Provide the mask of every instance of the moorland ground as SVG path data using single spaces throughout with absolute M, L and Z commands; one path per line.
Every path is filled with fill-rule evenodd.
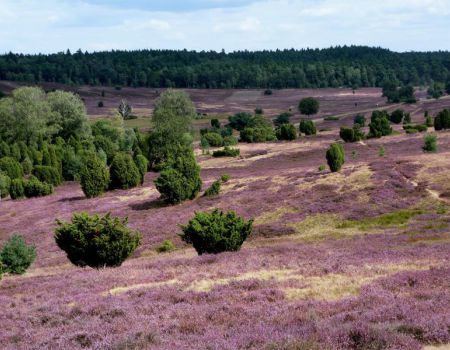
M 396 135 L 344 145 L 347 161 L 339 173 L 318 170 L 319 165 L 326 163 L 325 152 L 329 144 L 339 139 L 339 126 L 351 124 L 355 114 L 385 107 L 394 110 L 398 105 L 386 105 L 379 89 L 318 89 L 314 90 L 275 90 L 273 95 L 265 97 L 262 90 L 188 90 L 199 112 L 209 114 L 197 123 L 207 125 L 211 116 L 230 114 L 262 107 L 268 117 L 295 107 L 301 97 L 317 96 L 321 103 L 321 113 L 314 117 L 321 131 L 317 136 L 303 137 L 295 141 L 239 145 L 242 154 L 238 159 L 210 157 L 197 152 L 204 189 L 225 172 L 231 176 L 218 197 L 202 197 L 170 207 L 161 201 L 153 182 L 157 174 L 147 173 L 143 186 L 129 190 L 111 191 L 96 199 L 86 199 L 77 182 L 66 182 L 50 196 L 17 201 L 5 200 L 0 203 L 0 242 L 5 241 L 12 231 L 21 233 L 28 242 L 36 245 L 38 259 L 23 276 L 5 276 L 1 282 L 0 341 L 4 349 L 79 348 L 122 349 L 156 348 L 169 349 L 444 349 L 450 345 L 450 230 L 450 132 L 438 132 L 439 151 L 430 155 L 422 151 L 424 133 L 406 135 L 398 126 Z M 74 212 L 81 211 L 127 216 L 131 227 L 143 233 L 143 243 L 132 257 L 119 268 L 98 270 L 72 266 L 54 241 L 55 218 L 68 220 Z M 216 208 L 236 210 L 242 216 L 255 219 L 253 233 L 239 252 L 199 256 L 178 237 L 179 224 L 185 224 L 196 212 Z M 84 98 L 91 118 L 109 117 L 122 98 L 126 98 L 146 123 L 159 90 L 124 88 L 120 91 L 105 88 L 105 107 L 101 111 L 96 107 L 102 88 L 82 87 L 76 90 Z M 432 114 L 450 105 L 450 99 L 430 100 L 423 98 L 417 104 L 400 106 L 411 113 L 413 121 L 422 122 L 425 109 Z M 172 239 L 178 250 L 160 255 L 155 249 L 166 239 Z M 325 116 L 339 116 L 338 120 L 326 121 Z M 385 151 L 382 157 L 379 151 L 382 145 Z M 3 87 L 17 85 L 3 82 Z

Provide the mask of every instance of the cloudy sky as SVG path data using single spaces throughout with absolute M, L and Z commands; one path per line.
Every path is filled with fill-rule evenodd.
M 425 50 L 450 50 L 450 0 L 227 0 L 0 0 L 0 52 L 45 53 L 80 49 L 90 51 L 117 49 L 141 49 L 145 48 L 211 50 L 248 50 L 316 47 L 320 48 L 338 45 L 350 44 L 386 47 L 396 51 Z

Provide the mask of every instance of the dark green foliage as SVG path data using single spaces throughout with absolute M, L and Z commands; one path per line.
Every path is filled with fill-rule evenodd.
M 173 204 L 179 203 L 188 199 L 194 199 L 200 190 L 202 185 L 202 182 L 200 176 L 200 167 L 197 165 L 193 151 L 190 147 L 180 146 L 171 156 L 171 158 L 166 167 L 155 181 L 155 185 L 161 196 L 166 202 Z
M 429 134 L 430 135 L 426 135 L 424 139 L 424 143 L 423 150 L 426 152 L 436 152 L 437 150 L 437 137 L 438 136 Z
M 219 147 L 223 146 L 224 141 L 222 136 L 220 134 L 212 132 L 208 132 L 202 136 L 207 141 L 210 146 L 215 147 Z
M 356 142 L 361 140 L 364 138 L 364 134 L 361 130 L 360 124 L 353 124 L 355 125 L 351 128 L 341 127 L 340 130 L 340 137 L 346 142 Z
M 320 106 L 319 101 L 312 97 L 308 97 L 303 99 L 299 102 L 298 109 L 301 114 L 307 115 L 309 116 L 318 113 L 319 109 Z
M 57 186 L 61 184 L 62 180 L 60 175 L 57 169 L 51 166 L 37 165 L 39 166 L 35 166 L 32 173 L 39 181 L 43 182 Z
M 276 130 L 276 136 L 278 140 L 295 140 L 297 137 L 297 132 L 295 126 L 291 124 L 281 124 Z
M 403 129 L 408 133 L 409 130 L 416 130 L 418 132 L 425 132 L 427 131 L 427 127 L 426 125 L 418 124 L 416 125 L 408 124 L 403 126 Z M 410 131 L 409 133 L 411 133 Z
M 384 136 L 386 136 L 392 134 L 392 129 L 389 122 L 389 114 L 385 111 L 374 111 L 372 114 L 371 118 L 371 122 L 369 125 L 370 132 L 369 133 L 369 137 L 373 137 L 378 138 Z
M 311 120 L 303 120 L 303 118 L 300 122 L 299 129 L 300 133 L 302 133 L 306 135 L 315 135 L 317 131 L 316 132 L 316 127 L 313 121 Z
M 341 144 L 335 143 L 331 145 L 330 146 L 326 153 L 326 157 L 329 167 L 332 172 L 336 172 L 340 170 L 345 161 L 345 154 L 344 149 Z
M 366 119 L 364 115 L 359 114 L 354 117 L 354 124 L 358 124 L 362 127 L 364 127 L 366 123 Z
M 193 245 L 199 255 L 206 253 L 214 254 L 226 251 L 238 251 L 245 240 L 251 234 L 252 228 L 253 220 L 246 221 L 237 215 L 233 210 L 225 213 L 216 209 L 211 212 L 199 212 L 195 214 L 194 218 L 190 220 L 188 224 L 182 227 L 183 232 L 181 236 L 184 241 Z
M 283 124 L 289 124 L 290 122 L 291 113 L 285 112 L 277 116 L 273 121 L 274 125 L 277 127 L 282 125 Z
M 220 122 L 217 118 L 213 118 L 213 120 L 212 118 L 210 122 L 211 126 L 211 127 L 215 128 L 220 129 Z
M 227 146 L 226 145 L 223 149 L 214 151 L 212 155 L 214 156 L 212 157 L 236 157 L 240 155 L 240 149 L 236 148 L 231 148 Z
M 4 141 L 0 141 L 0 158 L 7 157 L 9 157 L 11 154 L 10 148 L 8 144 Z
M 11 180 L 9 176 L 5 173 L 1 171 L 0 172 L 0 198 L 5 198 L 9 195 L 11 183 Z
M 256 107 L 254 111 L 256 115 L 263 115 L 264 113 L 263 109 L 260 107 Z
M 219 181 L 214 181 L 209 188 L 205 191 L 204 196 L 208 197 L 211 196 L 215 196 L 219 195 L 221 187 L 221 182 Z
M 13 274 L 23 274 L 33 262 L 36 256 L 35 246 L 28 246 L 20 235 L 15 234 L 10 237 L 3 247 L 0 253 L 0 261 L 3 266 L 3 271 Z
M 107 161 L 109 165 L 110 164 L 114 156 L 118 150 L 119 149 L 118 145 L 109 138 L 105 136 L 101 135 L 98 135 L 94 138 L 93 142 L 98 152 L 100 149 L 104 151 L 107 157 Z
M 104 106 L 104 102 L 103 101 L 99 101 L 97 104 L 98 109 L 99 108 L 103 108 Z
M 243 130 L 250 125 L 252 117 L 251 113 L 241 112 L 240 113 L 236 113 L 235 115 L 229 117 L 229 126 L 234 129 L 241 131 Z
M 157 248 L 157 252 L 162 253 L 170 252 L 176 250 L 176 248 L 172 241 L 168 240 L 164 240 L 162 244 L 158 247 Z
M 87 198 L 91 198 L 96 197 L 105 192 L 109 186 L 110 178 L 110 174 L 108 169 L 104 163 L 93 153 L 90 153 L 85 156 L 84 160 L 84 164 L 81 170 L 80 175 L 80 184 L 84 193 Z
M 449 80 L 446 85 L 446 88 L 445 89 L 447 94 L 450 94 L 450 80 Z
M 445 88 L 444 84 L 438 82 L 434 82 L 429 88 L 427 92 L 429 96 L 435 99 L 438 99 L 444 95 Z
M 228 125 L 220 129 L 220 132 L 221 136 L 225 138 L 233 135 L 233 129 L 229 126 Z
M 427 116 L 426 119 L 425 125 L 428 127 L 432 127 L 434 124 L 433 118 L 431 116 Z
M 16 199 L 20 199 L 25 197 L 24 186 L 24 180 L 20 179 L 15 179 L 11 181 L 10 189 L 9 190 L 11 199 L 16 200 Z
M 228 182 L 230 179 L 231 178 L 230 175 L 226 174 L 222 174 L 224 175 L 221 175 L 221 181 L 224 183 Z
M 38 197 L 46 196 L 51 194 L 52 192 L 53 194 L 53 186 L 50 184 L 45 183 L 40 181 L 36 178 L 32 176 L 29 180 L 25 181 L 24 182 L 24 193 L 27 198 Z
M 70 181 L 79 180 L 80 178 L 81 169 L 83 168 L 83 162 L 82 158 L 78 153 L 77 155 L 75 151 L 72 146 L 67 146 L 63 148 L 62 155 L 62 175 L 64 180 Z
M 139 233 L 132 230 L 127 226 L 127 218 L 123 219 L 116 217 L 111 217 L 109 213 L 104 216 L 95 215 L 91 216 L 86 213 L 75 213 L 72 217 L 71 222 L 62 222 L 57 220 L 58 227 L 55 232 L 55 241 L 60 248 L 65 251 L 69 260 L 74 264 L 78 266 L 89 266 L 95 268 L 120 266 L 134 251 L 140 245 L 141 237 Z
M 23 174 L 22 168 L 19 162 L 15 159 L 11 157 L 4 157 L 0 159 L 0 171 L 2 171 L 8 175 L 10 179 L 22 178 Z
M 138 154 L 135 158 L 134 160 L 141 176 L 141 184 L 143 184 L 145 175 L 147 173 L 148 167 L 148 163 L 149 163 L 146 157 L 140 154 Z
M 444 110 L 438 113 L 434 120 L 434 126 L 435 130 L 439 130 L 448 129 L 450 128 L 450 110 L 448 109 L 444 109 Z
M 24 174 L 26 175 L 30 175 L 33 169 L 33 165 L 30 159 L 27 157 L 21 162 L 21 166 Z
M 402 122 L 404 115 L 404 111 L 400 109 L 397 109 L 391 113 L 390 118 L 389 118 L 392 123 L 399 124 Z
M 223 140 L 223 145 L 226 146 L 230 146 L 238 144 L 238 141 L 236 137 L 232 136 L 225 136 Z
M 114 157 L 110 167 L 110 189 L 127 189 L 132 188 L 137 186 L 141 183 L 142 177 L 135 163 L 130 155 L 125 153 L 117 153 Z
M 246 128 L 240 132 L 240 140 L 243 142 L 253 143 L 271 141 L 275 140 L 276 136 L 272 128 L 268 126 L 259 126 L 255 127 L 250 127 Z
M 411 117 L 410 113 L 405 113 L 404 115 L 403 124 L 411 124 Z
M 388 102 L 397 103 L 401 102 L 410 103 L 415 103 L 416 101 L 414 94 L 414 88 L 410 85 L 402 86 L 399 88 L 397 84 L 393 82 L 385 82 L 383 85 L 383 96 L 388 98 Z
M 271 89 L 267 89 L 264 91 L 264 95 L 268 96 L 273 94 L 272 90 Z

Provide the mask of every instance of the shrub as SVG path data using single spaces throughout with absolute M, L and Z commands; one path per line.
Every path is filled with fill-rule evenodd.
M 215 128 L 220 129 L 220 123 L 219 119 L 215 118 L 213 118 L 213 120 L 212 118 L 210 122 L 211 126 L 211 127 Z
M 21 166 L 24 174 L 26 175 L 30 175 L 33 169 L 33 165 L 31 161 L 27 156 L 21 163 Z
M 30 180 L 24 182 L 24 193 L 27 198 L 38 197 L 46 196 L 52 194 L 53 192 L 53 186 L 50 184 L 43 182 L 39 181 L 37 178 L 33 177 L 29 179 Z
M 0 172 L 0 198 L 5 198 L 9 195 L 10 191 L 11 180 L 9 176 L 5 173 L 1 171 Z
M 241 131 L 245 129 L 249 125 L 252 118 L 252 114 L 245 112 L 239 112 L 241 113 L 237 113 L 234 115 L 229 117 L 229 126 L 234 129 Z
M 99 101 L 97 104 L 98 109 L 99 108 L 103 108 L 104 106 L 104 102 L 103 101 Z
M 325 171 L 326 167 L 326 165 L 322 164 L 318 167 L 319 172 L 321 172 Z
M 0 171 L 2 171 L 8 175 L 10 179 L 22 178 L 23 174 L 22 168 L 19 162 L 15 159 L 11 157 L 4 157 L 0 159 Z
M 96 197 L 105 192 L 109 185 L 110 180 L 110 176 L 109 171 L 105 164 L 93 153 L 89 153 L 85 158 L 85 163 L 81 170 L 80 175 L 80 183 L 83 191 L 87 198 L 91 198 Z
M 240 137 L 241 141 L 251 143 L 261 142 L 272 141 L 276 139 L 276 136 L 272 128 L 268 126 L 263 126 L 261 127 L 252 127 L 246 128 L 240 132 Z
M 436 131 L 450 128 L 450 110 L 448 109 L 444 109 L 444 110 L 438 113 L 434 120 L 434 127 Z
M 396 109 L 398 110 L 393 111 L 390 116 L 389 119 L 392 123 L 399 124 L 402 122 L 404 115 L 404 111 L 400 109 Z
M 301 114 L 307 115 L 311 115 L 315 114 L 319 111 L 319 107 L 320 107 L 319 101 L 314 98 L 310 97 L 308 97 L 303 99 L 299 102 L 298 109 Z
M 359 114 L 354 117 L 354 124 L 358 124 L 361 126 L 359 127 L 364 127 L 366 122 L 366 119 L 364 115 Z
M 403 124 L 411 124 L 411 117 L 410 113 L 405 113 L 404 115 Z
M 254 111 L 256 113 L 254 114 L 260 115 L 264 114 L 264 112 L 262 108 L 260 107 L 256 107 Z
M 273 93 L 271 89 L 267 89 L 264 91 L 264 95 L 272 95 Z
M 209 188 L 205 191 L 204 196 L 215 196 L 219 194 L 220 192 L 221 186 L 221 182 L 219 181 L 214 181 Z
M 43 166 L 37 165 L 39 166 L 35 166 L 33 170 L 33 174 L 36 178 L 42 182 L 45 182 L 53 185 L 56 186 L 60 185 L 62 181 L 59 171 L 55 168 L 51 166 Z
M 236 148 L 231 148 L 227 146 L 223 148 L 224 149 L 214 151 L 212 155 L 214 156 L 212 157 L 236 157 L 240 155 L 240 149 Z
M 418 125 L 406 124 L 408 125 L 404 125 L 403 128 L 407 133 L 409 129 L 410 130 L 416 130 L 418 132 L 426 132 L 428 128 L 427 127 L 426 125 L 416 124 Z
M 386 111 L 374 111 L 371 118 L 371 122 L 369 125 L 370 132 L 368 136 L 378 138 L 380 137 L 385 136 L 392 134 L 392 129 L 389 122 L 388 118 L 389 116 Z
M 157 251 L 160 253 L 170 252 L 176 250 L 176 248 L 174 244 L 169 240 L 164 240 L 162 244 L 157 248 Z
M 228 182 L 230 179 L 230 175 L 226 174 L 222 174 L 224 175 L 221 175 L 221 181 L 224 183 Z
M 299 129 L 300 133 L 304 133 L 306 135 L 315 135 L 317 131 L 316 132 L 316 128 L 314 122 L 310 120 L 301 120 L 299 127 Z
M 117 144 L 112 141 L 111 140 L 111 139 L 105 136 L 101 135 L 96 135 L 93 141 L 93 142 L 97 151 L 102 150 L 104 151 L 107 157 L 107 159 L 108 165 L 112 160 L 117 152 L 119 148 Z
M 297 134 L 295 126 L 291 124 L 281 124 L 276 130 L 276 136 L 278 140 L 294 140 L 297 138 Z
M 345 155 L 344 150 L 341 144 L 333 143 L 329 148 L 326 153 L 326 157 L 329 167 L 332 172 L 336 172 L 340 170 L 345 161 Z
M 0 260 L 3 266 L 3 271 L 13 274 L 23 274 L 27 269 L 34 261 L 36 256 L 35 247 L 26 245 L 25 241 L 20 235 L 14 234 L 6 243 L 3 247 L 0 253 Z
M 427 116 L 426 119 L 425 125 L 428 127 L 432 127 L 434 124 L 433 118 L 431 116 Z
M 149 162 L 148 161 L 146 157 L 140 154 L 137 154 L 134 160 L 139 172 L 141 176 L 141 184 L 143 184 L 145 175 L 147 172 Z
M 219 147 L 223 146 L 224 141 L 222 136 L 220 134 L 212 132 L 208 132 L 201 137 L 205 139 L 207 139 L 206 140 L 210 146 L 215 147 Z
M 327 121 L 336 121 L 340 120 L 340 118 L 335 116 L 327 116 L 329 117 L 325 117 L 324 120 Z
M 233 210 L 225 213 L 216 209 L 211 212 L 199 212 L 195 214 L 194 218 L 190 220 L 188 224 L 182 227 L 183 232 L 181 236 L 184 241 L 193 245 L 199 255 L 206 253 L 218 253 L 226 251 L 238 251 L 245 240 L 251 234 L 252 228 L 253 220 L 246 221 L 237 215 Z
M 62 222 L 57 220 L 58 227 L 55 232 L 55 241 L 60 248 L 65 251 L 69 260 L 74 264 L 78 266 L 89 266 L 94 268 L 98 268 L 107 266 L 112 267 L 120 266 L 134 251 L 140 245 L 141 237 L 139 233 L 131 230 L 127 225 L 127 218 L 123 219 L 116 217 L 111 217 L 109 213 L 104 216 L 95 215 L 91 216 L 86 213 L 75 213 L 72 217 L 71 222 Z
M 424 139 L 424 143 L 423 150 L 426 152 L 436 152 L 437 150 L 437 136 L 435 135 L 426 135 Z
M 15 200 L 18 199 L 25 197 L 24 186 L 24 181 L 21 179 L 15 179 L 11 181 L 10 190 L 9 189 L 11 199 Z
M 360 128 L 360 124 L 356 124 L 351 128 L 341 127 L 340 130 L 340 137 L 346 142 L 356 142 L 361 140 L 364 138 L 364 134 L 361 130 Z
M 168 167 L 162 171 L 160 175 L 155 181 L 155 185 L 157 189 L 161 194 L 162 198 L 167 202 L 173 204 L 179 203 L 188 199 L 194 199 L 200 190 L 202 183 L 200 176 L 200 168 L 197 164 L 192 149 L 189 147 L 180 146 L 170 161 Z
M 236 137 L 232 136 L 225 136 L 223 139 L 223 145 L 226 146 L 230 146 L 238 144 L 238 141 Z
M 384 157 L 385 155 L 385 149 L 383 145 L 382 144 L 379 148 L 379 152 L 378 153 L 379 157 Z
M 141 182 L 142 176 L 139 171 L 135 163 L 130 155 L 125 153 L 117 153 L 114 157 L 110 167 L 110 189 L 127 189 L 132 188 L 138 186 Z
M 285 112 L 277 116 L 273 121 L 274 125 L 277 127 L 282 125 L 283 124 L 289 124 L 290 122 L 291 113 Z

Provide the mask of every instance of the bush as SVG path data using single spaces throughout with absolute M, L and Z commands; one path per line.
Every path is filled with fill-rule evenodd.
M 341 144 L 333 143 L 329 148 L 326 153 L 326 157 L 329 167 L 332 172 L 336 172 L 340 170 L 345 161 L 345 155 L 344 150 Z
M 396 109 L 398 110 L 393 111 L 390 116 L 389 119 L 392 123 L 399 124 L 403 121 L 404 113 L 404 111 L 400 109 Z
M 169 240 L 164 240 L 162 244 L 157 248 L 157 251 L 160 253 L 170 252 L 176 250 L 176 248 L 174 244 Z
M 252 117 L 253 116 L 249 113 L 245 112 L 239 112 L 241 113 L 237 113 L 234 115 L 229 117 L 229 126 L 234 129 L 241 131 L 248 127 L 251 121 Z
M 322 164 L 318 167 L 319 172 L 321 172 L 325 171 L 326 167 L 326 165 Z
M 426 135 L 424 139 L 424 143 L 423 150 L 426 152 L 436 152 L 437 150 L 437 136 L 435 135 Z
M 223 145 L 226 146 L 230 146 L 238 144 L 238 141 L 236 137 L 232 136 L 225 136 L 223 140 Z
M 273 94 L 273 93 L 271 89 L 267 89 L 264 91 L 264 95 L 268 95 L 266 96 L 271 95 Z
M 346 142 L 356 142 L 361 140 L 364 138 L 364 134 L 361 130 L 360 128 L 360 124 L 356 124 L 351 128 L 340 127 L 340 137 Z
M 358 124 L 361 126 L 359 127 L 364 127 L 366 122 L 366 119 L 364 115 L 359 114 L 354 117 L 354 124 Z
M 264 142 L 268 141 L 272 141 L 276 139 L 276 136 L 272 128 L 268 126 L 265 126 L 261 127 L 252 127 L 246 128 L 240 132 L 240 137 L 241 141 L 251 143 Z
M 260 107 L 256 107 L 254 111 L 255 113 L 255 114 L 259 115 L 263 115 L 264 113 L 263 109 Z
M 327 116 L 329 117 L 325 117 L 324 120 L 327 121 L 336 121 L 340 120 L 340 118 L 335 116 Z
M 311 115 L 315 114 L 319 111 L 319 107 L 320 107 L 319 101 L 314 98 L 310 97 L 308 97 L 303 99 L 299 102 L 298 109 L 301 114 L 307 115 Z
M 317 131 L 316 132 L 316 128 L 314 122 L 310 120 L 301 120 L 299 127 L 299 129 L 300 133 L 304 133 L 306 135 L 315 135 Z
M 33 169 L 33 164 L 29 158 L 27 157 L 21 162 L 21 166 L 24 174 L 26 175 L 30 175 Z
M 209 188 L 205 191 L 204 196 L 214 196 L 219 195 L 221 187 L 221 182 L 219 181 L 214 181 Z
M 220 123 L 219 119 L 215 118 L 213 118 L 212 120 L 211 118 L 210 124 L 212 128 L 215 128 L 220 129 Z
M 98 109 L 99 108 L 103 108 L 104 106 L 104 102 L 103 101 L 99 101 L 97 104 Z
M 80 175 L 80 183 L 83 191 L 87 198 L 91 198 L 96 197 L 105 192 L 109 185 L 110 180 L 110 176 L 109 171 L 105 164 L 94 154 L 90 152 L 85 158 L 85 163 L 81 170 Z
M 180 146 L 169 162 L 168 167 L 162 171 L 160 175 L 155 181 L 155 185 L 157 189 L 161 194 L 162 198 L 167 202 L 173 204 L 179 203 L 188 199 L 194 199 L 200 190 L 202 185 L 202 182 L 200 176 L 200 168 L 197 164 L 192 149 L 189 147 Z
M 426 132 L 428 128 L 427 127 L 426 125 L 417 124 L 417 125 L 408 124 L 403 126 L 403 128 L 408 134 L 408 131 L 412 130 L 416 130 L 418 132 Z
M 276 130 L 276 136 L 278 140 L 294 140 L 297 138 L 297 134 L 295 126 L 291 124 L 281 124 Z
M 10 190 L 10 196 L 12 200 L 20 199 L 24 197 L 25 197 L 24 186 L 24 181 L 21 179 L 15 179 L 11 181 Z
M 37 178 L 33 177 L 29 179 L 29 180 L 24 182 L 24 193 L 27 198 L 38 197 L 46 196 L 52 194 L 53 192 L 53 186 L 50 184 L 39 181 Z
M 438 113 L 434 120 L 434 127 L 436 131 L 450 128 L 450 110 L 448 109 L 444 109 L 444 110 Z
M 142 177 L 135 163 L 130 155 L 125 153 L 117 153 L 114 157 L 110 167 L 110 189 L 127 189 L 132 188 L 138 186 L 141 182 Z
M 277 116 L 273 121 L 274 125 L 277 127 L 282 125 L 283 124 L 289 124 L 290 122 L 291 113 L 285 112 Z
M 219 147 L 223 146 L 224 141 L 222 136 L 220 134 L 212 132 L 208 132 L 201 137 L 205 139 L 207 139 L 206 140 L 210 146 L 215 147 Z
M 240 149 L 236 148 L 231 148 L 227 146 L 223 149 L 214 151 L 212 155 L 214 156 L 212 157 L 236 157 L 240 155 Z
M 251 234 L 252 228 L 253 220 L 246 221 L 237 215 L 233 210 L 225 213 L 216 209 L 210 213 L 206 212 L 199 212 L 195 214 L 194 218 L 190 220 L 188 224 L 182 227 L 183 232 L 181 236 L 184 241 L 193 245 L 199 255 L 206 253 L 212 253 L 214 254 L 226 251 L 238 251 L 245 240 Z
M 432 127 L 434 124 L 433 118 L 431 116 L 427 116 L 426 119 L 425 125 L 428 127 Z
M 37 165 L 39 166 L 35 166 L 33 170 L 33 174 L 36 178 L 42 182 L 48 183 L 53 185 L 56 186 L 60 185 L 62 181 L 59 171 L 55 168 L 51 166 L 43 166 Z
M 36 256 L 35 247 L 26 245 L 25 241 L 20 235 L 14 234 L 6 243 L 3 247 L 0 253 L 0 260 L 3 266 L 3 271 L 13 274 L 23 274 L 33 262 Z
M 98 268 L 107 266 L 112 267 L 120 266 L 134 251 L 140 245 L 141 237 L 139 233 L 131 230 L 127 225 L 127 218 L 123 219 L 115 217 L 111 217 L 109 213 L 104 216 L 90 216 L 86 213 L 75 213 L 72 217 L 71 222 L 62 222 L 57 220 L 58 227 L 55 232 L 55 240 L 60 249 L 65 251 L 69 260 L 74 264 L 78 266 L 89 266 L 94 268 Z
M 392 129 L 390 125 L 388 117 L 389 117 L 388 113 L 385 111 L 374 111 L 371 118 L 371 122 L 369 125 L 370 132 L 368 136 L 378 138 L 392 134 Z
M 22 168 L 19 162 L 15 159 L 11 157 L 4 157 L 0 159 L 0 171 L 2 171 L 8 175 L 10 179 L 22 178 L 23 174 Z
M 9 195 L 10 191 L 11 180 L 9 176 L 5 173 L 1 171 L 0 172 L 0 198 L 5 198 Z
M 230 175 L 226 174 L 222 174 L 224 175 L 221 175 L 221 181 L 224 183 L 228 182 L 230 179 L 231 178 Z
M 148 161 L 146 157 L 140 154 L 137 154 L 135 158 L 135 163 L 141 176 L 141 184 L 143 184 L 145 175 L 147 172 L 149 162 Z

